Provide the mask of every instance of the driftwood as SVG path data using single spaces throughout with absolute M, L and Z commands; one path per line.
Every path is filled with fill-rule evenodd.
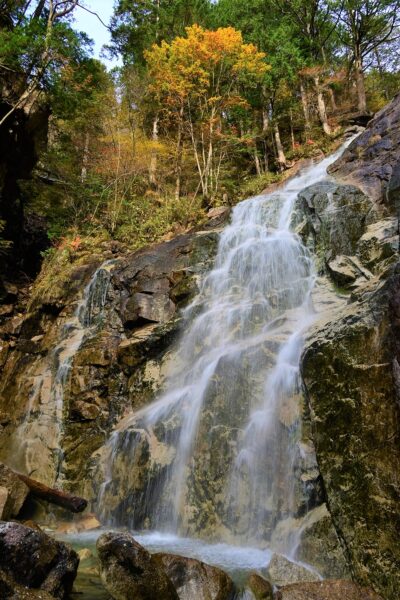
M 87 500 L 77 496 L 75 496 L 59 489 L 51 488 L 39 482 L 19 473 L 15 474 L 26 484 L 29 489 L 31 494 L 35 497 L 56 505 L 75 513 L 83 512 L 87 506 Z

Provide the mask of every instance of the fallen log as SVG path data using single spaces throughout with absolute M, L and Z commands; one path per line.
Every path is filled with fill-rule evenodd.
M 29 489 L 31 494 L 35 497 L 56 505 L 75 513 L 81 513 L 86 509 L 88 502 L 83 498 L 71 494 L 62 490 L 49 487 L 22 474 L 16 472 L 16 474 L 26 485 Z

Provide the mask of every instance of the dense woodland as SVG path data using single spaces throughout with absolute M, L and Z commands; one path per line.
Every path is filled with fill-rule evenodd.
M 3 192 L 0 220 L 0 251 L 3 258 L 11 255 L 17 241 L 14 219 L 27 220 L 31 214 L 41 218 L 50 243 L 43 253 L 49 262 L 60 256 L 67 261 L 83 248 L 96 247 L 111 239 L 135 248 L 201 223 L 210 207 L 229 204 L 261 191 L 268 183 L 277 182 L 297 159 L 330 151 L 348 123 L 365 121 L 388 101 L 400 88 L 399 41 L 400 1 L 371 0 L 117 0 L 110 24 L 98 21 L 98 27 L 110 27 L 111 42 L 105 53 L 122 59 L 122 67 L 108 72 L 103 63 L 92 57 L 91 39 L 75 29 L 74 12 L 81 3 L 76 0 L 0 0 L 0 132 L 12 132 L 17 119 L 39 108 L 46 117 L 46 143 L 42 143 L 33 172 L 17 183 L 12 200 L 18 211 L 4 208 L 10 201 Z

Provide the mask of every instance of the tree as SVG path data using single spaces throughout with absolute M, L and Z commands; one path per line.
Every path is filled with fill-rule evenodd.
M 34 10 L 27 17 L 31 2 L 18 2 L 8 14 L 9 19 L 8 26 L 2 34 L 0 45 L 0 72 L 10 72 L 23 73 L 24 79 L 24 84 L 16 87 L 20 88 L 14 98 L 10 99 L 10 108 L 0 119 L 0 126 L 4 124 L 17 109 L 23 109 L 36 100 L 42 88 L 52 77 L 52 70 L 59 68 L 60 64 L 67 58 L 69 51 L 69 45 L 74 37 L 70 28 L 63 23 L 63 19 L 70 16 L 78 4 L 78 0 L 39 0 Z M 11 3 L 6 2 L 2 14 L 7 16 L 7 8 Z M 73 50 L 76 50 L 76 44 L 73 44 Z
M 341 32 L 341 39 L 345 47 L 349 49 L 354 67 L 357 88 L 358 106 L 359 111 L 365 113 L 367 109 L 367 103 L 364 77 L 366 66 L 366 58 L 374 60 L 374 53 L 383 45 L 394 41 L 399 35 L 397 29 L 400 23 L 400 0 L 344 0 L 337 4 L 336 12 L 342 26 Z
M 264 165 L 268 165 L 267 148 L 267 138 L 272 131 L 279 169 L 283 169 L 286 165 L 286 159 L 280 133 L 280 123 L 290 116 L 294 95 L 290 90 L 295 90 L 298 82 L 297 73 L 304 63 L 301 50 L 290 23 L 282 20 L 282 14 L 267 0 L 220 0 L 215 8 L 213 17 L 215 24 L 225 26 L 232 25 L 241 31 L 246 42 L 253 43 L 268 56 L 268 62 L 271 67 L 265 74 L 255 94 L 251 89 L 244 92 L 251 105 L 261 118 L 257 118 L 259 129 L 255 137 L 255 163 L 257 172 L 261 171 L 257 147 L 262 145 L 264 152 Z
M 339 17 L 334 15 L 333 9 L 330 3 L 323 0 L 277 0 L 276 4 L 284 17 L 294 25 L 296 34 L 301 40 L 307 69 L 303 69 L 302 74 L 311 78 L 314 84 L 317 100 L 318 113 L 324 132 L 330 136 L 332 132 L 328 119 L 321 81 L 321 75 L 326 69 L 326 49 L 335 31 Z M 308 107 L 304 86 L 302 90 L 302 100 L 306 123 L 308 119 Z
M 240 32 L 231 27 L 211 31 L 196 25 L 188 28 L 186 37 L 177 37 L 170 44 L 165 41 L 145 53 L 150 77 L 150 90 L 165 116 L 175 119 L 177 131 L 177 188 L 179 183 L 182 141 L 184 130 L 190 138 L 199 176 L 203 196 L 207 201 L 215 194 L 218 188 L 221 165 L 225 156 L 226 148 L 224 137 L 224 122 L 234 108 L 247 106 L 246 98 L 241 94 L 241 85 L 250 87 L 261 80 L 268 68 L 264 60 L 265 54 L 258 51 L 254 44 L 245 44 Z
M 125 67 L 133 66 L 143 77 L 145 68 L 144 52 L 155 43 L 165 40 L 172 40 L 175 36 L 183 34 L 186 27 L 196 22 L 201 24 L 205 21 L 209 8 L 209 0 L 134 0 L 118 0 L 111 23 L 112 43 L 111 52 L 122 56 Z M 153 151 L 149 167 L 149 179 L 152 186 L 157 188 L 157 150 L 159 138 L 159 115 L 156 110 L 151 117 L 151 135 L 153 142 Z
M 111 23 L 112 43 L 110 47 L 111 52 L 122 56 L 124 64 L 133 64 L 144 67 L 144 52 L 154 44 L 164 40 L 169 41 L 179 35 L 183 35 L 186 27 L 195 23 L 202 24 L 206 22 L 210 4 L 208 0 L 119 0 L 116 5 Z

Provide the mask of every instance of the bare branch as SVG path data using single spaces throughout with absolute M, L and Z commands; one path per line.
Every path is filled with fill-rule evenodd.
M 78 0 L 77 5 L 78 7 L 95 16 L 100 22 L 107 30 L 111 31 L 111 27 L 104 22 L 101 18 L 97 12 L 93 11 L 79 3 L 79 1 Z

